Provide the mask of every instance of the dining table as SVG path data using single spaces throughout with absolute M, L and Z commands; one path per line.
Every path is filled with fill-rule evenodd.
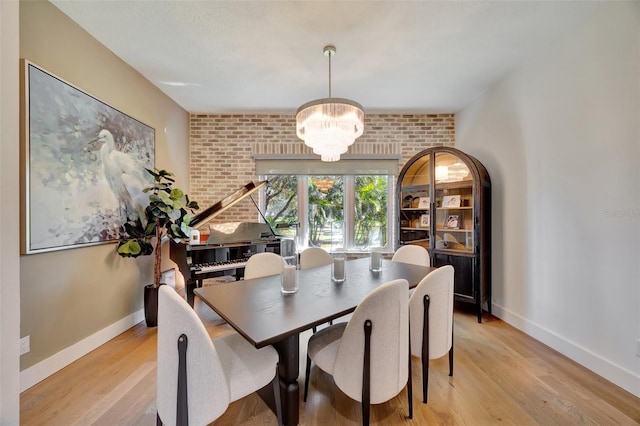
M 309 329 L 353 312 L 366 295 L 382 284 L 397 279 L 407 279 L 410 288 L 414 288 L 433 268 L 386 260 L 382 260 L 382 269 L 376 272 L 370 270 L 368 257 L 346 261 L 346 280 L 341 283 L 332 282 L 330 265 L 297 271 L 298 292 L 284 295 L 281 291 L 281 275 L 276 275 L 207 286 L 195 289 L 195 294 L 249 342 L 257 348 L 273 345 L 279 355 L 278 373 L 280 384 L 283 421 L 285 425 L 298 425 L 300 400 L 298 379 L 299 375 L 300 333 Z M 259 394 L 273 407 L 273 402 L 266 391 Z

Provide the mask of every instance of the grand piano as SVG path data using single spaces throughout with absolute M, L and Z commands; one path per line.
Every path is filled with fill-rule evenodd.
M 254 254 L 262 252 L 273 252 L 280 255 L 280 240 L 268 223 L 248 222 L 230 222 L 209 224 L 209 236 L 206 242 L 192 241 L 188 244 L 170 242 L 170 257 L 177 265 L 184 278 L 187 298 L 188 303 L 193 307 L 194 301 L 194 289 L 201 286 L 204 279 L 234 274 L 236 279 L 243 277 L 247 259 Z M 191 227 L 200 229 L 219 215 L 267 184 L 267 181 L 262 181 L 257 184 L 251 182 L 236 191 L 222 200 L 193 217 L 190 223 Z M 261 213 L 254 201 L 255 208 Z

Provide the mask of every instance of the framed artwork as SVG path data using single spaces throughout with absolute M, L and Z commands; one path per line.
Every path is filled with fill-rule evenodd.
M 21 252 L 27 254 L 73 248 L 117 241 L 120 227 L 128 219 L 137 218 L 148 204 L 148 195 L 141 190 L 153 183 L 153 177 L 144 170 L 154 168 L 155 130 L 28 61 L 24 60 L 24 126 L 22 151 L 23 169 L 22 195 L 23 211 L 21 215 L 22 235 Z
M 419 197 L 419 199 L 418 208 L 423 209 L 429 209 L 430 207 L 430 197 Z
M 460 207 L 461 203 L 461 199 L 460 195 L 450 195 L 448 196 L 443 196 L 442 205 L 443 208 L 453 208 Z
M 420 218 L 420 227 L 427 228 L 430 226 L 430 215 L 428 214 L 422 214 Z
M 460 225 L 459 219 L 459 215 L 449 215 L 445 223 L 445 228 L 454 229 L 459 229 Z

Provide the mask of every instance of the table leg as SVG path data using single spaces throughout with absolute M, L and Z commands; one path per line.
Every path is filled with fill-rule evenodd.
M 187 301 L 189 305 L 193 308 L 194 306 L 195 296 L 194 291 L 197 286 L 197 281 L 195 280 L 188 280 L 185 284 L 185 288 Z
M 273 344 L 279 355 L 279 372 L 283 419 L 284 425 L 293 426 L 298 424 L 299 416 L 299 386 L 297 381 L 299 374 L 299 335 L 295 334 L 278 343 Z

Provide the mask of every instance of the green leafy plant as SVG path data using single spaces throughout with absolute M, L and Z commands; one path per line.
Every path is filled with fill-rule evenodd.
M 197 202 L 190 201 L 188 196 L 180 189 L 172 187 L 175 181 L 172 177 L 173 173 L 163 170 L 153 169 L 144 169 L 154 177 L 154 184 L 142 191 L 149 194 L 149 204 L 144 211 L 145 217 L 131 220 L 124 224 L 121 230 L 122 238 L 118 244 L 117 251 L 121 257 L 134 257 L 150 255 L 155 251 L 154 268 L 154 278 L 153 287 L 157 288 L 160 284 L 161 270 L 161 245 L 162 239 L 166 234 L 177 242 L 183 241 L 190 238 L 191 228 L 189 224 L 192 218 L 191 214 L 199 208 Z M 155 248 L 152 241 L 155 237 Z

